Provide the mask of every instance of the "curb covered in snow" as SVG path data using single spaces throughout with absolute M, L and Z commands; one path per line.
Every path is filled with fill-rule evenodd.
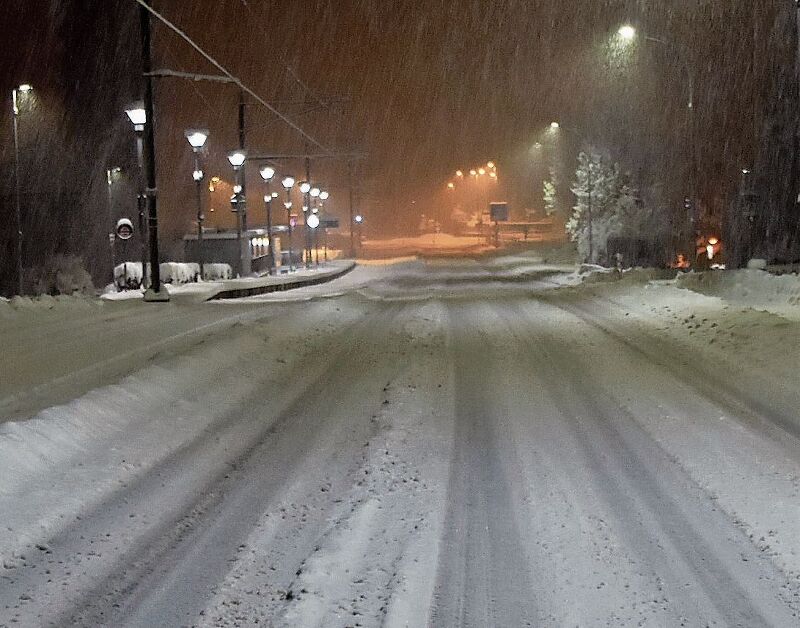
M 322 284 L 343 276 L 355 268 L 356 263 L 352 261 L 329 271 L 314 272 L 315 274 L 286 276 L 272 276 L 256 279 L 237 279 L 221 282 L 221 287 L 207 296 L 205 300 L 231 299 L 246 297 Z

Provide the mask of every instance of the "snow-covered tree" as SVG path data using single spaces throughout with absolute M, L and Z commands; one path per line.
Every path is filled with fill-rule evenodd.
M 572 190 L 576 198 L 576 204 L 565 228 L 573 241 L 577 242 L 580 257 L 593 264 L 599 261 L 612 262 L 608 258 L 607 244 L 610 237 L 620 237 L 644 240 L 662 240 L 668 229 L 667 213 L 662 210 L 643 204 L 639 192 L 628 182 L 628 177 L 620 172 L 619 165 L 606 156 L 592 149 L 579 155 L 575 181 Z
M 566 231 L 577 245 L 581 258 L 591 263 L 595 263 L 605 255 L 608 236 L 619 231 L 619 227 L 616 206 L 620 190 L 620 178 L 618 165 L 595 150 L 590 149 L 579 154 L 575 181 L 572 188 L 576 201 L 571 218 L 566 225 Z
M 552 167 L 550 170 L 550 179 L 543 182 L 543 196 L 545 212 L 547 216 L 550 216 L 558 210 L 558 202 L 557 193 L 558 181 L 555 171 Z

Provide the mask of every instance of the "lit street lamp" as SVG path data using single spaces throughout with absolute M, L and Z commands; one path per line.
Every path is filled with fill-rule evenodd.
M 208 131 L 204 129 L 190 129 L 185 132 L 187 140 L 191 146 L 194 154 L 194 167 L 193 176 L 196 186 L 197 220 L 197 229 L 198 239 L 197 243 L 199 268 L 201 281 L 204 276 L 204 263 L 203 230 L 204 215 L 202 207 L 202 198 L 204 174 L 200 158 L 209 135 Z
M 275 275 L 275 260 L 273 243 L 272 224 L 272 209 L 273 195 L 271 191 L 271 182 L 275 175 L 275 169 L 269 166 L 263 166 L 259 171 L 261 176 L 265 183 L 266 189 L 266 193 L 264 199 L 266 207 L 267 219 L 267 236 L 268 260 L 269 274 Z
M 147 276 L 148 239 L 145 224 L 147 218 L 146 213 L 146 197 L 144 189 L 144 178 L 143 139 L 147 117 L 143 102 L 137 101 L 127 106 L 125 112 L 134 128 L 136 139 L 137 162 L 139 167 L 139 192 L 137 196 L 138 226 L 140 245 L 140 253 L 142 268 L 142 274 L 141 287 L 145 289 Z
M 20 94 L 26 94 L 32 91 L 32 87 L 28 84 L 23 84 L 12 90 L 12 105 L 14 144 L 15 167 L 15 214 L 17 233 L 17 248 L 16 252 L 17 280 L 17 291 L 19 295 L 23 295 L 23 235 L 22 222 L 21 199 L 20 167 L 18 129 L 18 121 L 20 112 L 19 105 Z
M 286 199 L 285 206 L 287 214 L 288 241 L 289 249 L 289 270 L 294 271 L 293 261 L 292 238 L 293 229 L 291 217 L 291 210 L 292 206 L 291 197 L 291 190 L 295 184 L 295 178 L 288 176 L 282 180 L 282 184 L 286 191 Z
M 246 259 L 249 259 L 249 237 L 245 243 L 243 240 L 243 226 L 245 218 L 246 206 L 246 198 L 243 192 L 243 169 L 246 159 L 246 151 L 238 149 L 228 153 L 228 160 L 234 170 L 236 185 L 231 201 L 232 210 L 237 214 L 237 240 L 239 272 L 239 277 L 248 274 L 249 268 L 247 268 Z

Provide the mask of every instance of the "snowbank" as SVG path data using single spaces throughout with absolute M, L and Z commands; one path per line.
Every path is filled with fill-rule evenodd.
M 800 277 L 794 274 L 777 276 L 758 269 L 743 269 L 726 271 L 681 274 L 676 280 L 676 286 L 706 295 L 718 297 L 733 303 L 784 315 L 800 316 Z

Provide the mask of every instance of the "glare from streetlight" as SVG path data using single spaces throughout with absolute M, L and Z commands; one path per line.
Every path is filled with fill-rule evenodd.
M 312 187 L 309 193 L 310 193 L 311 197 L 318 198 L 321 192 L 321 190 L 320 189 L 316 187 Z
M 199 150 L 203 148 L 209 136 L 209 132 L 204 129 L 190 129 L 184 132 L 188 141 L 194 150 Z
M 470 171 L 470 175 L 474 177 L 477 176 L 477 171 L 473 169 L 471 170 Z
M 202 170 L 198 169 L 194 170 L 192 175 L 195 182 L 199 182 L 203 180 L 204 176 L 204 172 Z
M 278 192 L 272 192 L 271 194 L 272 198 L 278 198 Z
M 636 36 L 636 29 L 632 26 L 627 24 L 620 27 L 618 31 L 618 35 L 625 41 L 632 41 Z
M 319 216 L 313 213 L 307 217 L 306 222 L 307 226 L 311 228 L 311 229 L 315 229 L 319 226 L 320 222 Z
M 356 223 L 360 224 L 363 223 L 364 219 L 363 215 L 357 214 L 354 219 Z
M 236 169 L 240 168 L 244 164 L 246 160 L 246 152 L 240 149 L 236 149 L 238 150 L 233 151 L 228 154 L 228 160 L 232 166 Z
M 457 170 L 455 174 L 456 174 L 456 176 L 460 178 L 463 177 L 463 172 L 461 170 Z
M 285 189 L 290 190 L 295 184 L 295 180 L 292 176 L 287 176 L 282 180 L 282 184 Z
M 303 181 L 300 185 L 300 190 L 302 194 L 308 194 L 311 188 L 311 184 L 309 182 Z
M 21 93 L 27 93 L 33 90 L 32 86 L 30 84 L 24 83 L 18 86 L 17 90 Z
M 237 184 L 233 186 L 233 190 L 234 194 L 237 194 L 241 193 L 242 189 L 242 186 Z
M 478 171 L 478 173 L 481 177 L 482 176 L 486 174 L 486 170 L 484 168 L 480 168 Z
M 550 123 L 550 128 L 554 130 L 556 130 L 560 128 L 560 123 L 556 121 L 554 121 Z
M 494 162 L 490 161 L 487 163 L 487 167 L 490 169 L 495 169 L 495 165 Z
M 452 190 L 453 188 L 454 190 L 455 186 L 453 182 L 448 182 L 447 187 Z
M 328 192 L 323 190 L 323 191 L 320 192 L 319 196 L 320 200 L 325 201 L 330 197 L 328 196 L 330 196 Z
M 260 174 L 263 180 L 267 182 L 271 181 L 275 175 L 275 169 L 270 166 L 265 166 L 260 169 Z

